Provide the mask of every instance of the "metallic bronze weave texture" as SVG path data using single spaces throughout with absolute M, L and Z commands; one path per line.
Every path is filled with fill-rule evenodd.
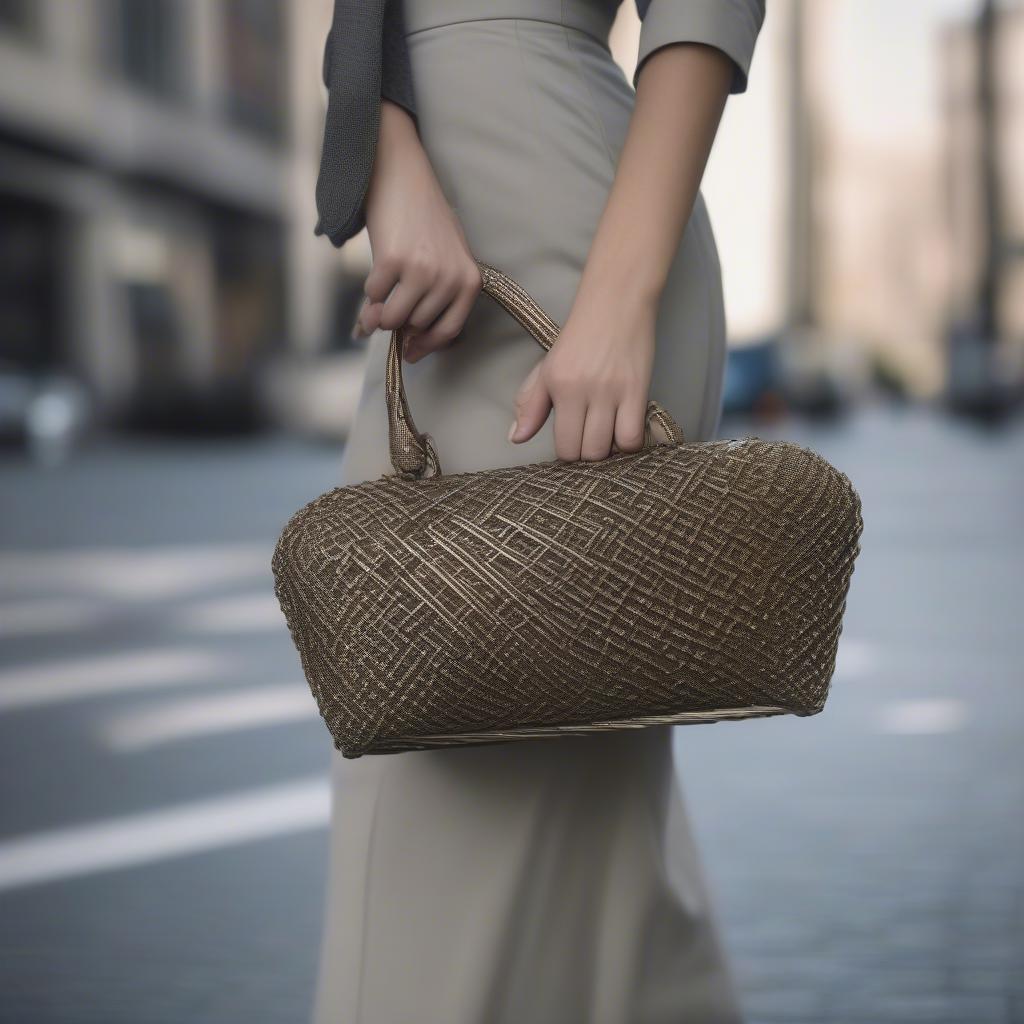
M 429 438 L 415 429 L 401 382 L 401 331 L 392 334 L 387 387 L 393 475 L 329 491 L 299 510 L 285 526 L 273 554 L 275 590 L 324 721 L 344 757 L 666 724 L 820 712 L 828 695 L 847 594 L 862 529 L 860 500 L 848 479 L 820 456 L 792 443 L 755 440 L 686 443 L 666 410 L 650 402 L 646 447 L 635 453 L 616 452 L 601 462 L 550 462 L 445 476 Z M 559 328 L 512 279 L 481 262 L 485 292 L 509 310 L 547 349 Z

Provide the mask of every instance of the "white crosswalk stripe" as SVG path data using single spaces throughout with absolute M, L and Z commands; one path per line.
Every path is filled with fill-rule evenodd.
M 230 692 L 162 702 L 139 709 L 119 712 L 101 725 L 101 738 L 108 749 L 120 753 L 137 752 L 177 741 L 272 725 L 317 718 L 319 713 L 308 687 L 303 683 L 230 690 Z
M 278 602 L 269 586 L 256 592 L 195 602 L 184 609 L 172 620 L 176 625 L 192 631 L 211 634 L 241 633 L 286 630 L 286 624 Z
M 278 785 L 176 805 L 167 808 L 19 837 L 0 843 L 0 891 L 135 866 L 180 856 L 229 847 L 325 826 L 331 809 L 328 780 L 318 776 Z
M 21 636 L 38 636 L 42 634 L 78 631 L 94 627 L 103 621 L 108 610 L 88 598 L 40 598 L 23 601 L 7 601 L 0 603 L 0 638 L 13 638 Z
M 81 549 L 0 555 L 0 593 L 38 593 L 41 589 L 139 599 L 160 599 L 195 593 L 214 586 L 250 580 L 269 579 L 272 544 L 215 544 L 143 548 Z
M 963 728 L 968 718 L 968 708 L 963 700 L 945 698 L 929 698 L 925 699 L 896 701 L 882 706 L 879 721 L 879 731 L 899 735 L 916 735 L 939 734 L 957 731 Z
M 0 712 L 161 686 L 188 685 L 224 678 L 237 669 L 236 658 L 200 648 L 173 648 L 156 648 L 92 657 L 77 657 L 37 662 L 0 671 Z
M 875 644 L 845 636 L 840 638 L 835 669 L 835 682 L 846 681 L 863 677 L 876 670 L 881 660 L 879 648 Z

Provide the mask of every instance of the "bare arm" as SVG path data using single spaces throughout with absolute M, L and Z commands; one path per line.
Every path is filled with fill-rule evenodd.
M 389 330 L 406 325 L 406 356 L 411 362 L 445 346 L 457 336 L 482 286 L 481 276 L 459 222 L 446 199 L 408 112 L 401 105 L 382 100 L 379 138 L 366 200 L 366 224 L 374 263 L 363 288 L 367 295 L 357 321 L 357 333 L 364 336 L 379 328 Z
M 556 453 L 561 460 L 600 460 L 609 454 L 613 443 L 623 451 L 637 451 L 643 443 L 644 418 L 653 364 L 658 303 L 693 206 L 733 78 L 734 64 L 720 49 L 688 41 L 662 47 L 648 57 L 638 77 L 635 106 L 611 190 L 597 228 L 569 317 L 552 349 L 525 380 L 517 398 L 517 419 L 508 437 L 520 443 L 536 434 L 554 407 Z

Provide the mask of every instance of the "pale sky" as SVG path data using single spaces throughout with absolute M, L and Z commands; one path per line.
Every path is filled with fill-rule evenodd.
M 978 11 L 979 0 L 809 0 L 828 10 L 828 18 L 823 20 L 822 56 L 825 62 L 823 75 L 830 89 L 829 109 L 841 118 L 843 133 L 867 140 L 898 140 L 932 133 L 941 111 L 940 34 L 943 25 L 971 18 Z
M 875 153 L 889 151 L 941 152 L 943 142 L 940 31 L 949 22 L 967 19 L 978 11 L 978 0 L 804 0 L 813 6 L 816 28 L 807 42 L 819 73 L 822 128 L 836 142 Z M 774 331 L 784 317 L 788 178 L 784 87 L 787 25 L 782 5 L 767 0 L 768 16 L 757 45 L 747 93 L 730 99 L 704 184 L 723 266 L 727 314 L 732 340 L 742 343 Z

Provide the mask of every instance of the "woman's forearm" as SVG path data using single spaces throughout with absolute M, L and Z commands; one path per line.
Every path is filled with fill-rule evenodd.
M 614 292 L 622 295 L 622 282 L 629 281 L 628 294 L 644 304 L 657 304 L 692 210 L 729 91 L 734 69 L 731 59 L 717 48 L 695 43 L 678 43 L 654 51 L 640 71 L 632 117 L 609 196 L 595 232 L 575 302 L 580 303 Z
M 405 355 L 411 362 L 451 343 L 459 333 L 481 288 L 481 277 L 460 223 L 451 209 L 420 140 L 413 119 L 403 107 L 384 98 L 374 163 L 366 200 L 366 222 L 374 264 L 364 284 L 366 298 L 360 311 L 355 333 L 362 337 L 378 329 L 405 328 Z
M 644 443 L 644 424 L 655 351 L 658 303 L 688 220 L 734 74 L 733 61 L 720 50 L 696 43 L 673 43 L 652 52 L 639 72 L 635 105 L 611 189 L 598 222 L 572 308 L 551 350 L 530 372 L 516 396 L 516 417 L 508 438 L 515 443 L 532 439 L 554 409 L 554 442 L 559 460 L 603 460 L 613 445 L 623 451 L 638 451 Z

